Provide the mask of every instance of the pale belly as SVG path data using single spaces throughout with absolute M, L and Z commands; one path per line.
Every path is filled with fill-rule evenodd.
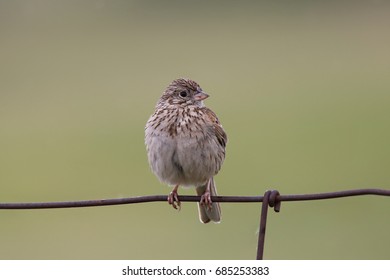
M 208 141 L 204 139 L 197 139 L 188 137 L 184 138 L 176 137 L 175 140 L 169 136 L 163 136 L 149 135 L 146 140 L 148 147 L 148 157 L 152 170 L 161 181 L 170 185 L 197 186 L 203 185 L 220 170 L 221 161 L 218 157 L 218 145 L 215 140 Z

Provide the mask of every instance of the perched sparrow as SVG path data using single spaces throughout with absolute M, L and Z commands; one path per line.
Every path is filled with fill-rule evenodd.
M 201 195 L 201 200 L 198 204 L 200 222 L 207 223 L 211 220 L 219 223 L 221 219 L 221 211 L 219 203 L 212 203 L 211 196 L 217 195 L 215 182 L 213 176 L 217 174 L 221 167 L 225 157 L 225 149 L 227 141 L 227 136 L 214 112 L 204 106 L 203 100 L 209 97 L 196 82 L 189 79 L 180 78 L 172 82 L 166 89 L 157 103 L 154 114 L 149 119 L 145 128 L 145 142 L 147 149 L 148 159 L 152 170 L 161 182 L 174 186 L 173 190 L 168 196 L 168 202 L 176 209 L 181 207 L 177 192 L 179 186 L 194 186 L 198 195 Z

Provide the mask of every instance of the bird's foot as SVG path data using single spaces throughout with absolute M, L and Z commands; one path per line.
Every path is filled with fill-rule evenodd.
M 176 186 L 168 196 L 168 203 L 175 209 L 180 210 L 181 206 L 181 203 L 178 197 L 177 189 Z
M 211 194 L 209 191 L 206 191 L 201 197 L 200 204 L 206 206 L 207 209 L 210 210 L 212 209 L 212 205 Z

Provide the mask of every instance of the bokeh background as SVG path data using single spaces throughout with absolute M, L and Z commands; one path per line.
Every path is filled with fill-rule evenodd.
M 188 77 L 197 81 L 211 96 L 205 103 L 218 114 L 229 137 L 226 162 L 216 179 L 220 195 L 262 195 L 266 189 L 278 189 L 283 195 L 334 191 L 358 188 L 390 188 L 390 3 L 385 1 L 109 1 L 22 0 L 0 2 L 0 202 L 63 201 L 166 194 L 171 190 L 157 181 L 149 169 L 143 140 L 144 126 L 164 88 L 175 78 Z M 143 204 L 77 209 L 0 211 L 0 259 L 254 259 L 256 254 L 260 204 L 223 204 L 223 220 L 221 224 L 200 224 L 195 203 L 184 203 L 181 212 L 175 211 L 164 202 Z M 268 259 L 388 259 L 390 255 L 390 202 L 388 197 L 365 196 L 324 201 L 283 203 L 280 214 L 270 212 L 264 257 Z M 182 189 L 180 194 L 195 194 L 192 189 Z

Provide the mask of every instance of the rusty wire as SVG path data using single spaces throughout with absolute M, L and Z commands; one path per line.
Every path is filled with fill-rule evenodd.
M 280 212 L 281 201 L 299 201 L 318 200 L 339 198 L 366 195 L 390 196 L 390 190 L 382 189 L 355 189 L 349 190 L 333 192 L 309 194 L 282 195 L 276 190 L 270 190 L 265 192 L 263 196 L 213 196 L 212 199 L 214 202 L 231 203 L 246 203 L 250 202 L 254 203 L 262 202 L 262 206 L 260 220 L 257 255 L 256 259 L 262 260 L 263 258 L 268 207 L 274 208 L 274 212 Z M 0 203 L 0 209 L 38 209 L 61 208 L 92 207 L 117 205 L 152 202 L 167 201 L 167 195 L 155 195 L 151 196 L 143 196 L 123 198 L 74 201 L 44 202 Z M 183 202 L 200 202 L 200 196 L 179 196 L 179 200 Z

